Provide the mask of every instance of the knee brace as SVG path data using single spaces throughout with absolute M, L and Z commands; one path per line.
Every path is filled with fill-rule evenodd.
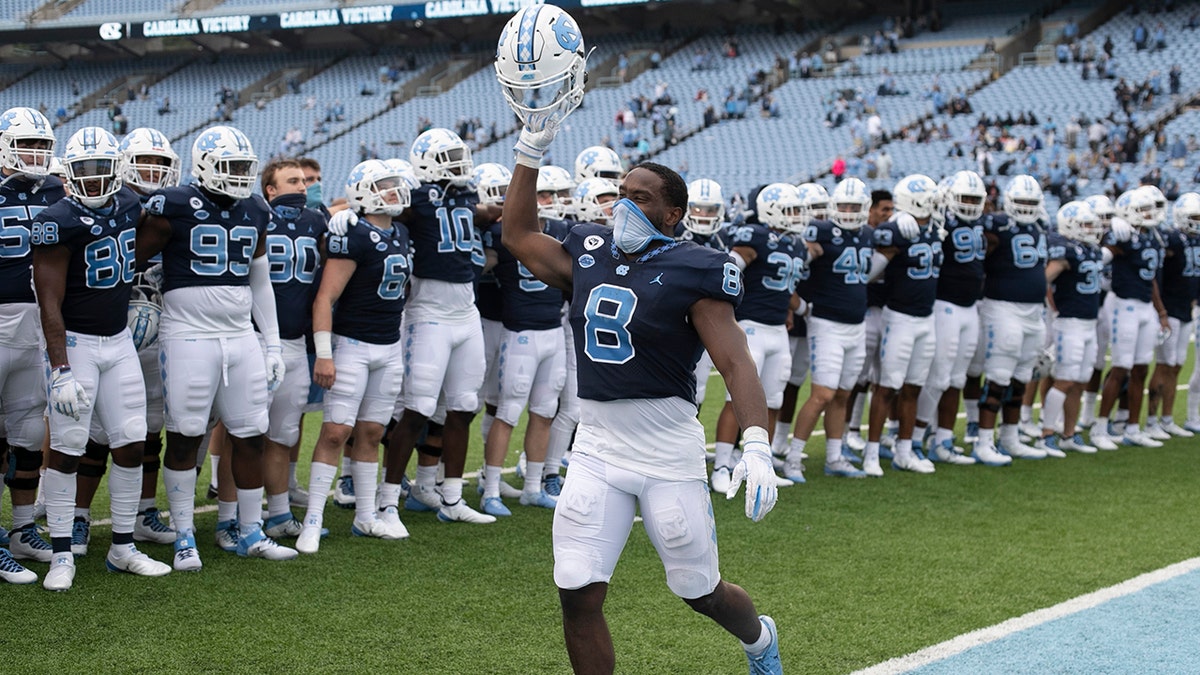
M 77 468 L 77 476 L 84 477 L 99 479 L 103 477 L 106 472 L 107 462 L 98 460 L 99 463 L 81 461 Z M 87 455 L 84 455 L 89 459 L 95 459 Z
M 993 390 L 995 388 L 989 381 L 985 381 L 981 389 L 978 404 L 979 409 L 988 411 L 992 413 L 998 413 L 1001 405 L 1001 399 L 997 397 Z
M 441 438 L 443 434 L 444 425 L 432 421 L 428 421 L 425 434 L 426 438 L 430 437 Z
M 98 463 L 103 464 L 108 460 L 110 449 L 107 445 L 94 441 L 90 440 L 86 443 L 84 456 Z
M 1019 407 L 1022 403 L 1023 397 L 1026 390 L 1026 384 L 1014 379 L 1006 389 L 1002 401 L 1003 407 Z
M 143 473 L 153 473 L 159 471 L 161 466 L 162 438 L 160 434 L 149 434 L 146 439 L 143 450 L 143 458 L 142 467 Z
M 433 446 L 426 443 L 420 443 L 416 448 L 419 453 L 435 457 L 441 457 L 442 453 L 442 448 L 439 446 Z
M 41 449 L 33 450 L 29 450 L 11 445 L 11 450 L 15 459 L 15 471 L 38 472 L 41 468 L 43 461 L 43 453 Z

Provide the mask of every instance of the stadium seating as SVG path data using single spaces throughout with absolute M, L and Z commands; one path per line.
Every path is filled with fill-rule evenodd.
M 25 24 L 28 16 L 35 10 L 43 4 L 45 0 L 6 0 L 0 10 L 0 26 L 6 26 L 10 25 L 17 26 Z

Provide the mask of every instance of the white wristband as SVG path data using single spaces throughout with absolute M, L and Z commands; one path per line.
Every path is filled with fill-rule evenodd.
M 743 257 L 736 251 L 730 250 L 728 254 L 731 258 L 740 271 L 744 271 L 747 265 L 747 263 Z
M 331 331 L 316 331 L 313 335 L 313 340 L 315 351 L 316 358 L 332 359 Z
M 769 435 L 765 428 L 757 426 L 746 428 L 742 433 L 743 443 L 743 449 L 747 443 L 759 442 L 769 445 Z

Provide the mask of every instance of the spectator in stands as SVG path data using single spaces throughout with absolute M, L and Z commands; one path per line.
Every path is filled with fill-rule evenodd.
M 1159 22 L 1156 26 L 1153 33 L 1154 50 L 1162 50 L 1166 48 L 1166 28 L 1163 22 Z
M 707 104 L 703 113 L 703 126 L 706 128 L 716 123 L 717 119 L 715 110 L 711 103 Z
M 1192 12 L 1187 21 L 1184 27 L 1189 30 L 1196 30 L 1200 25 L 1200 12 Z
M 883 140 L 883 127 L 881 119 L 878 113 L 872 113 L 867 120 L 866 125 L 869 147 L 874 148 L 879 146 Z
M 1106 35 L 1105 40 L 1102 46 L 1103 50 L 1107 57 L 1112 58 L 1114 54 L 1115 45 L 1112 41 L 1111 35 Z
M 1096 48 L 1094 40 L 1089 36 L 1084 42 L 1081 59 L 1086 63 L 1094 61 L 1096 57 Z
M 1177 63 L 1173 65 L 1168 74 L 1169 90 L 1170 95 L 1175 96 L 1179 94 L 1181 90 L 1182 71 L 1180 64 Z
M 1074 40 L 1078 35 L 1078 25 L 1074 18 L 1075 17 L 1069 17 L 1063 27 L 1063 37 L 1067 42 Z
M 723 55 L 727 58 L 737 58 L 739 55 L 739 44 L 736 36 L 730 36 L 724 41 L 722 48 Z
M 361 82 L 359 92 L 360 96 L 372 96 L 375 94 L 375 90 L 373 89 L 368 81 L 365 80 Z
M 1139 21 L 1133 31 L 1132 40 L 1137 51 L 1141 51 L 1145 49 L 1147 45 L 1149 37 L 1149 32 L 1141 21 Z
M 287 86 L 290 94 L 300 95 L 301 91 L 300 82 L 299 78 L 293 75 L 287 79 Z
M 1071 51 L 1067 42 L 1060 42 L 1055 49 L 1057 61 L 1061 64 L 1067 64 L 1071 59 Z
M 846 171 L 846 163 L 844 159 L 841 155 L 838 155 L 833 162 L 831 168 L 831 173 L 836 181 L 841 181 Z
M 1141 177 L 1140 182 L 1141 185 L 1150 185 L 1156 187 L 1160 187 L 1162 180 L 1161 168 L 1155 167 L 1153 169 Z
M 811 57 L 811 70 L 813 74 L 818 76 L 824 73 L 825 63 L 820 53 L 814 53 Z
M 78 98 L 81 96 L 81 88 L 78 80 L 73 79 L 71 82 L 71 86 L 72 92 L 73 97 Z
M 1177 134 L 1169 147 L 1168 154 L 1168 158 L 1171 164 L 1180 170 L 1186 165 L 1188 151 L 1185 143 Z
M 661 53 L 657 50 L 653 50 L 649 57 L 650 65 L 651 69 L 659 69 L 661 65 L 662 57 Z
M 60 125 L 67 121 L 68 116 L 68 112 L 66 106 L 60 105 L 55 112 L 56 123 Z
M 824 46 L 823 52 L 824 50 L 823 62 L 833 65 L 838 64 L 841 60 L 840 51 L 834 41 L 827 41 Z
M 617 75 L 620 82 L 625 82 L 627 74 L 628 74 L 629 62 L 628 56 L 623 52 L 618 56 L 617 71 Z
M 172 112 L 171 107 L 170 99 L 168 95 L 163 95 L 163 96 L 156 98 L 156 106 L 157 112 L 160 116 Z
M 1181 193 L 1180 185 L 1177 179 L 1171 175 L 1166 175 L 1164 178 L 1160 188 L 1166 198 L 1172 202 L 1178 199 Z

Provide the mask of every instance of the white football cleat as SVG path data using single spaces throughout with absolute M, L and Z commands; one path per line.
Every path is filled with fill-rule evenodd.
M 174 529 L 162 522 L 159 510 L 155 508 L 151 508 L 144 511 L 139 512 L 136 520 L 133 535 L 135 541 L 163 544 L 170 544 L 175 541 L 176 533 Z
M 202 563 L 196 547 L 193 530 L 178 532 L 174 545 L 175 552 L 173 562 L 174 569 L 178 571 L 199 571 L 202 567 Z
M 43 587 L 47 590 L 59 592 L 67 591 L 72 587 L 76 569 L 73 555 L 69 552 L 54 554 L 51 560 L 50 568 L 43 580 Z
M 8 550 L 0 547 L 0 579 L 8 583 L 15 584 L 27 584 L 36 582 L 38 577 L 36 573 L 17 563 Z
M 785 477 L 775 474 L 775 483 L 776 487 L 788 487 L 793 486 L 795 482 Z
M 977 463 L 983 464 L 989 466 L 1009 466 L 1012 462 L 1012 458 L 996 451 L 993 447 L 976 444 L 973 450 L 973 456 Z
M 384 533 L 379 537 L 388 540 L 396 540 L 407 539 L 410 535 L 408 530 L 401 520 L 398 514 L 398 507 L 394 505 L 389 505 L 380 510 L 377 514 L 378 522 L 384 527 Z
M 859 432 L 850 432 L 846 434 L 844 444 L 853 451 L 857 453 L 865 451 L 866 441 L 864 440 Z
M 298 551 L 292 548 L 280 545 L 262 531 L 261 525 L 253 528 L 249 533 L 240 533 L 236 553 L 242 557 L 255 557 L 275 561 L 291 560 L 298 556 Z
M 722 466 L 714 468 L 711 478 L 711 486 L 713 491 L 722 494 L 728 491 L 731 484 L 731 468 Z
M 1186 438 L 1194 437 L 1194 433 L 1180 426 L 1174 422 L 1169 422 L 1171 423 L 1159 425 L 1163 431 L 1172 436 Z
M 437 513 L 438 520 L 442 522 L 462 522 L 476 524 L 488 524 L 497 521 L 494 516 L 481 513 L 469 507 L 464 500 L 460 499 L 451 505 L 443 503 Z
M 1069 438 L 1063 438 L 1059 444 L 1059 448 L 1065 451 L 1072 451 L 1084 454 L 1093 454 L 1098 451 L 1096 447 L 1088 445 L 1084 440 L 1081 433 L 1077 433 Z
M 1172 440 L 1172 435 L 1157 425 L 1153 426 L 1148 426 L 1141 432 L 1145 435 L 1155 440 L 1161 441 Z
M 1027 459 L 1032 460 L 1043 459 L 1047 457 L 1047 453 L 1040 449 L 1018 442 L 1010 446 L 1008 445 L 999 445 L 998 449 L 1001 453 L 1006 454 L 1013 458 Z
M 296 541 L 296 550 L 301 553 L 310 554 L 315 554 L 319 549 L 322 528 L 320 523 L 313 525 L 304 525 Z
M 109 549 L 106 559 L 106 566 L 109 571 L 116 572 L 123 572 L 140 576 L 157 577 L 166 575 L 171 572 L 171 566 L 152 559 L 147 555 L 139 551 L 134 544 L 112 544 Z
M 912 472 L 922 474 L 931 474 L 935 472 L 933 465 L 926 460 L 922 460 L 914 454 L 910 453 L 897 453 L 891 462 L 894 469 Z
M 938 446 L 936 443 L 929 453 L 929 458 L 936 462 L 958 465 L 972 465 L 976 463 L 974 458 L 966 455 L 958 448 L 954 446 L 952 440 L 948 439 Z
M 13 558 L 20 560 L 33 560 L 37 562 L 49 563 L 53 555 L 53 550 L 50 544 L 41 537 L 35 525 L 32 523 L 10 531 L 10 543 L 9 548 Z
M 862 469 L 866 476 L 873 477 L 883 477 L 884 473 L 881 467 L 878 457 L 864 457 Z
M 1066 458 L 1066 453 L 1060 447 L 1057 438 L 1053 436 L 1040 438 L 1033 447 L 1044 452 L 1047 457 L 1056 458 Z
M 1126 445 L 1148 448 L 1161 448 L 1163 443 L 1150 437 L 1144 432 L 1139 430 L 1137 431 L 1127 430 L 1123 436 L 1122 443 Z

